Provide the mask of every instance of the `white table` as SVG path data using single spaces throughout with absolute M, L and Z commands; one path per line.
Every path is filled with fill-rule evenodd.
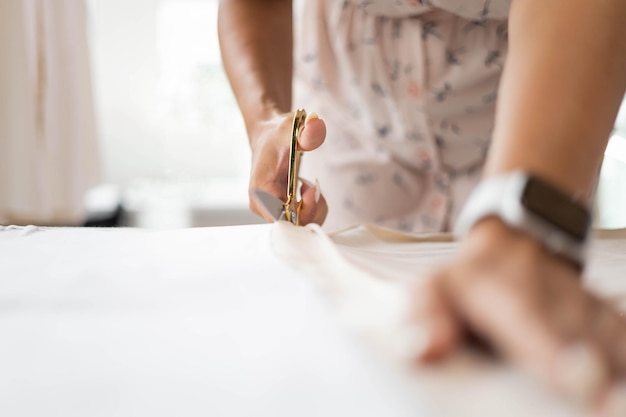
M 337 322 L 327 301 L 310 279 L 287 266 L 273 254 L 268 241 L 271 225 L 165 231 L 68 229 L 0 228 L 0 416 L 273 416 L 421 416 L 428 417 L 481 416 L 575 416 L 579 415 L 504 365 L 464 352 L 438 368 L 407 368 L 375 350 Z

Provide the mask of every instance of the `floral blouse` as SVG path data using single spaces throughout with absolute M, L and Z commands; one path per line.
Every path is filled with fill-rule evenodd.
M 330 208 L 325 228 L 333 230 L 360 223 L 369 223 L 409 232 L 435 232 L 449 230 L 465 200 L 480 178 L 493 129 L 498 86 L 507 51 L 507 20 L 511 0 L 306 0 L 297 25 L 296 73 L 294 106 L 317 112 L 326 122 L 328 131 L 326 141 L 321 148 L 304 156 L 300 176 L 310 179 L 318 178 Z

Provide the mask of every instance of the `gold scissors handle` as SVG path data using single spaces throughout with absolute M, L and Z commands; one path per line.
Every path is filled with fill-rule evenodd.
M 290 147 L 288 179 L 287 198 L 284 207 L 285 217 L 287 221 L 297 225 L 300 205 L 297 201 L 297 183 L 299 151 L 298 150 L 298 140 L 304 127 L 306 118 L 306 111 L 302 109 L 297 109 L 294 115 L 291 134 L 291 142 Z

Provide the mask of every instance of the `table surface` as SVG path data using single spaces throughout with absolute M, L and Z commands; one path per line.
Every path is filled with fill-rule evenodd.
M 0 416 L 169 416 L 173 415 L 200 416 L 425 416 L 582 416 L 505 364 L 463 351 L 443 365 L 429 368 L 409 367 L 381 354 L 337 321 L 327 298 L 311 280 L 276 257 L 269 242 L 272 225 L 154 231 L 131 229 L 49 229 L 0 227 Z M 616 239 L 602 247 L 590 272 L 614 276 L 625 266 L 626 240 Z M 624 286 L 610 278 L 599 283 L 598 290 L 610 295 Z

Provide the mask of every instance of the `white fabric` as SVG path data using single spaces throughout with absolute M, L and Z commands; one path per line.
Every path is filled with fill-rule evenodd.
M 96 140 L 87 40 L 85 3 L 81 0 L 2 0 L 0 4 L 0 147 L 0 224 L 10 222 L 33 222 L 49 224 L 73 224 L 82 221 L 84 192 L 94 184 L 98 171 Z
M 508 367 L 464 351 L 439 368 L 416 368 L 401 360 L 402 343 L 380 343 L 379 338 L 395 334 L 401 342 L 406 328 L 395 320 L 402 316 L 403 288 L 414 278 L 450 256 L 457 246 L 444 236 L 433 236 L 428 242 L 363 227 L 328 237 L 311 228 L 297 228 L 283 224 L 167 231 L 15 228 L 0 228 L 0 410 L 2 416 L 174 416 L 321 416 L 525 417 L 529 416 L 582 417 Z M 596 290 L 614 295 L 625 289 L 621 274 L 626 264 L 626 238 L 597 241 L 589 271 Z M 379 350 L 372 350 L 345 325 L 379 345 Z M 285 266 L 284 256 L 297 270 Z
M 425 13 L 434 9 L 441 9 L 469 20 L 499 19 L 503 19 L 508 17 L 511 4 L 511 0 L 396 0 L 392 1 L 386 0 L 347 0 L 362 7 L 369 14 L 380 16 L 393 17 L 402 17 L 408 15 L 417 15 Z
M 413 285 L 452 257 L 459 245 L 449 234 L 413 235 L 369 225 L 352 228 L 328 236 L 314 223 L 303 228 L 290 227 L 287 223 L 282 222 L 275 225 L 272 241 L 276 254 L 299 270 L 309 275 L 319 283 L 327 295 L 334 299 L 339 313 L 348 324 L 361 332 L 396 356 L 409 357 L 419 343 L 419 328 L 411 327 L 407 320 L 410 306 L 409 293 Z M 626 311 L 626 281 L 623 277 L 623 270 L 626 265 L 626 230 L 606 230 L 599 232 L 590 249 L 590 260 L 585 272 L 586 285 L 599 296 L 611 299 L 616 306 Z

